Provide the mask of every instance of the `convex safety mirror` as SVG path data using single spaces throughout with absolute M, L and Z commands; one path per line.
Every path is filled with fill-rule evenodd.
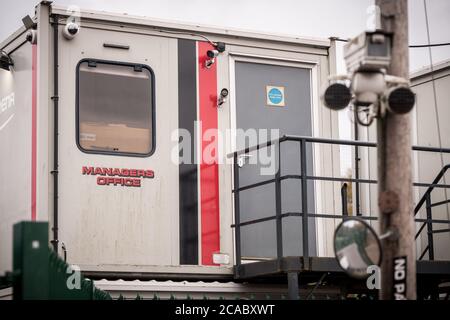
M 380 265 L 381 261 L 381 246 L 380 241 L 375 232 L 367 223 L 362 220 L 355 218 L 351 218 L 343 221 L 337 228 L 334 235 L 334 245 L 335 255 L 339 265 L 349 276 L 360 279 L 368 276 L 367 268 L 372 265 Z

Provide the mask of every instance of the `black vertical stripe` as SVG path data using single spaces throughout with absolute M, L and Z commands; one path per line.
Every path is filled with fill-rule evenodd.
M 194 122 L 197 118 L 197 107 L 196 94 L 197 90 L 196 79 L 196 42 L 191 40 L 178 39 L 178 46 L 178 114 L 179 128 L 189 131 L 191 138 L 191 159 L 190 163 L 181 163 L 179 166 L 179 215 L 180 237 L 180 264 L 198 264 L 198 192 L 197 185 L 198 169 L 194 160 L 194 156 L 196 152 L 194 148 Z

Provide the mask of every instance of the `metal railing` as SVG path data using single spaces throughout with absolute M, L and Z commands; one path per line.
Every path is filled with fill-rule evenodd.
M 432 208 L 438 206 L 450 203 L 450 199 L 433 203 L 431 199 L 431 194 L 435 187 L 444 176 L 447 171 L 450 167 L 450 164 L 446 164 L 440 171 L 417 204 L 414 211 L 415 217 L 425 203 L 426 213 L 426 221 L 422 223 L 421 227 L 420 227 L 415 236 L 416 241 L 426 225 L 427 227 L 427 240 L 428 244 L 420 255 L 418 260 L 422 260 L 425 254 L 428 253 L 429 260 L 434 260 L 434 243 L 433 234 L 439 233 L 450 232 L 450 228 L 444 229 L 433 230 L 432 221 Z
M 281 138 L 265 142 L 233 153 L 234 167 L 234 222 L 232 226 L 235 230 L 235 249 L 236 259 L 235 264 L 238 270 L 242 263 L 241 246 L 241 227 L 269 221 L 276 220 L 276 258 L 280 261 L 283 257 L 283 238 L 282 219 L 289 217 L 300 217 L 302 221 L 302 252 L 305 269 L 309 269 L 309 258 L 308 219 L 312 218 L 339 219 L 347 219 L 351 217 L 346 214 L 347 210 L 343 209 L 343 215 L 308 212 L 308 192 L 308 181 L 323 181 L 362 184 L 377 184 L 376 180 L 355 178 L 308 175 L 307 160 L 307 143 L 343 146 L 375 148 L 377 144 L 369 142 L 329 139 L 286 135 Z M 274 178 L 242 186 L 239 181 L 239 172 L 238 157 L 270 146 L 278 146 L 276 153 L 278 165 Z M 271 183 L 275 184 L 275 215 L 251 220 L 241 221 L 240 197 L 242 191 L 257 188 Z M 431 183 L 413 182 L 414 187 L 427 187 L 426 191 L 416 206 L 414 214 L 417 214 L 425 202 L 427 213 L 426 219 L 416 217 L 414 222 L 423 223 L 416 236 L 416 240 L 426 225 L 429 234 L 427 247 L 424 251 L 429 253 L 429 259 L 434 260 L 432 234 L 439 232 L 448 232 L 450 229 L 442 229 L 433 231 L 432 223 L 450 224 L 450 220 L 432 219 L 432 208 L 439 205 L 449 203 L 449 200 L 431 203 L 431 193 L 436 188 L 450 188 L 448 184 L 439 184 L 439 180 L 443 177 L 450 165 L 446 165 Z M 301 212 L 282 212 L 281 181 L 289 179 L 297 179 L 301 181 L 301 187 L 299 191 L 301 199 Z M 281 176 L 281 144 L 287 141 L 293 141 L 300 144 L 300 175 L 287 174 Z M 421 152 L 445 153 L 450 154 L 450 149 L 419 146 L 413 146 L 411 150 Z M 372 216 L 358 215 L 358 218 L 365 220 L 376 220 L 379 218 Z M 347 190 L 341 190 L 341 195 L 346 195 Z M 424 253 L 419 258 L 423 258 Z

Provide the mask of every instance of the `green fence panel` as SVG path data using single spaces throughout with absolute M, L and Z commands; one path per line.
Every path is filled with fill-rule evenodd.
M 54 251 L 49 248 L 48 229 L 48 222 L 21 222 L 14 225 L 13 236 L 13 298 L 19 300 L 37 300 L 41 299 L 74 300 L 112 300 L 111 296 L 107 293 L 95 287 L 92 281 L 85 278 L 73 267 L 62 260 Z

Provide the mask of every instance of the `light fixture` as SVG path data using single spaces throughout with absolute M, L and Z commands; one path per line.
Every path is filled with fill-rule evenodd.
M 385 94 L 385 98 L 387 103 L 387 107 L 391 112 L 399 114 L 405 114 L 411 111 L 414 106 L 415 102 L 415 95 L 413 91 L 409 87 L 403 86 L 397 86 L 392 88 Z
M 336 82 L 337 83 L 333 83 L 326 88 L 322 95 L 322 100 L 325 105 L 329 108 L 333 110 L 340 110 L 348 106 L 351 100 L 352 96 L 349 88 L 345 84 Z

